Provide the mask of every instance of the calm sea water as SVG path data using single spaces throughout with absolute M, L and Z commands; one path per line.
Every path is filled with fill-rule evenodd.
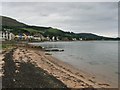
M 54 56 L 61 60 L 70 64 L 79 69 L 87 72 L 91 74 L 96 76 L 97 78 L 101 79 L 101 78 L 117 86 L 118 84 L 118 52 L 118 42 L 116 41 L 78 41 L 74 42 L 49 42 L 37 43 L 33 43 L 36 45 L 40 45 L 46 48 L 58 48 L 66 50 L 63 52 L 51 52 L 53 55 Z

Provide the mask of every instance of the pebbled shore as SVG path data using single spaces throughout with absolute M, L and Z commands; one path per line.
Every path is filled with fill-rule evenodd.
M 3 58 L 4 63 L 3 68 L 4 72 L 3 70 L 2 84 L 2 88 L 67 88 L 66 85 L 65 85 L 60 81 L 56 79 L 56 78 L 49 74 L 45 71 L 42 69 L 35 66 L 35 64 L 32 64 L 30 60 L 31 59 L 29 59 L 25 61 L 25 58 L 22 58 L 22 57 L 17 60 L 14 59 L 14 55 L 12 54 L 15 54 L 16 50 L 19 50 L 17 49 L 13 49 L 7 53 L 6 54 L 4 60 Z
M 78 70 L 73 68 L 73 67 L 55 58 L 48 54 L 47 54 L 43 51 L 30 48 L 20 47 L 10 50 L 7 54 L 6 52 L 5 57 L 3 60 L 4 62 L 3 67 L 4 73 L 3 71 L 2 86 L 4 88 L 109 88 L 110 86 L 110 85 L 106 83 L 96 82 L 94 78 L 96 77 L 92 77 L 90 78 L 88 77 L 83 73 L 78 72 Z

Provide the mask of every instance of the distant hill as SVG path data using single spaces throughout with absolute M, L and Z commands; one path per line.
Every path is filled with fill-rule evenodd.
M 83 40 L 117 40 L 120 38 L 113 38 L 100 36 L 90 33 L 82 33 L 66 32 L 64 31 L 56 28 L 48 27 L 33 26 L 27 25 L 16 20 L 9 17 L 1 16 L 0 17 L 1 19 L 2 17 L 2 28 L 3 26 L 2 30 L 6 29 L 10 29 L 11 32 L 15 34 L 23 33 L 31 35 L 37 34 L 39 33 L 46 37 L 49 36 L 50 38 L 54 36 L 57 37 L 58 37 L 62 40 L 66 39 L 67 38 L 68 40 L 72 40 L 72 38 L 76 38 L 78 41 L 81 37 Z
M 19 22 L 16 20 L 8 17 L 2 16 L 0 16 L 1 19 L 2 17 L 2 25 L 5 26 L 9 26 L 13 27 L 11 26 L 18 27 L 22 27 L 26 26 L 26 24 Z

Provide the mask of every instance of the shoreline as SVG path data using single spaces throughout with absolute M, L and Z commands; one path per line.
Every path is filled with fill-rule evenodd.
M 51 62 L 51 64 L 52 64 L 56 67 L 57 67 L 65 72 L 67 72 L 65 73 L 69 76 L 65 78 L 68 78 L 70 76 L 76 78 L 76 83 L 78 83 L 78 84 L 78 85 L 71 87 L 72 86 L 71 84 L 70 88 L 84 88 L 85 83 L 87 85 L 88 83 L 88 86 L 96 88 L 111 88 L 110 85 L 104 82 L 102 82 L 102 80 L 98 83 L 95 78 L 96 77 L 91 75 L 93 74 L 90 75 L 86 72 L 78 69 L 71 65 L 65 62 L 58 59 L 51 55 L 45 55 L 45 54 L 44 50 L 43 52 L 39 51 L 37 51 L 37 54 L 43 53 L 41 54 L 49 61 L 47 62 Z M 59 79 L 59 78 L 61 78 L 62 77 L 58 75 L 57 77 L 56 73 L 54 74 L 55 73 L 51 74 L 54 76 L 64 83 L 69 86 L 69 83 L 68 82 L 64 82 L 64 80 L 63 79 Z M 80 80 L 84 83 L 83 86 L 83 87 L 79 85 L 79 81 Z M 51 70 L 51 72 L 48 70 L 49 73 L 53 72 Z M 75 81 L 74 79 L 73 81 Z M 78 82 L 77 81 L 78 79 Z
M 107 88 L 117 88 L 117 87 L 120 87 L 118 86 L 119 85 L 119 83 L 117 84 L 117 80 L 116 83 L 113 82 L 112 81 L 111 79 L 106 79 L 106 78 L 99 74 L 93 73 L 86 69 L 84 69 L 83 68 L 81 69 L 81 68 L 78 68 L 73 65 L 70 64 L 61 60 L 56 57 L 54 55 L 53 58 L 55 58 L 55 60 L 59 61 L 65 64 L 65 67 L 67 65 L 69 66 L 70 70 L 72 70 L 74 72 L 74 71 L 80 73 L 82 76 L 86 77 L 86 79 L 90 81 L 95 83 L 99 83 L 101 86 L 103 84 L 108 87 Z M 87 67 L 87 66 L 86 66 Z M 108 75 L 109 75 L 109 74 Z M 106 85 L 105 84 L 106 84 Z
M 69 65 L 71 67 L 70 70 L 74 68 L 74 70 L 73 71 L 76 71 L 79 72 L 80 74 L 82 73 L 84 77 L 85 76 L 85 77 L 90 77 L 86 79 L 91 79 L 88 81 L 95 82 L 95 83 L 99 83 L 100 85 L 103 85 L 103 82 L 105 86 L 110 87 L 110 88 L 117 88 L 118 87 L 118 84 L 117 81 L 114 81 L 113 79 L 110 78 L 109 79 L 108 78 L 107 79 L 103 75 L 99 75 L 99 74 L 93 73 L 88 70 L 87 70 L 87 66 L 86 66 L 86 69 L 83 69 L 83 68 L 77 68 L 77 67 L 75 67 L 75 66 L 66 62 L 64 62 L 65 61 L 64 58 L 60 57 L 59 56 L 57 57 L 57 55 L 56 56 L 51 54 L 50 52 L 47 52 L 45 51 L 46 53 L 50 54 L 54 58 L 54 63 L 55 61 L 59 61 L 62 62 L 63 64 L 65 64 L 65 67 L 66 67 L 66 65 Z M 111 76 L 111 74 L 108 74 L 108 77 L 109 77 L 109 75 Z M 34 45 L 34 44 L 31 44 L 31 45 Z M 107 75 L 106 76 L 107 77 Z M 37 45 L 36 46 L 37 46 Z M 39 45 L 38 45 L 39 46 Z M 61 60 L 60 59 L 61 59 Z M 63 60 L 62 59 L 63 59 Z M 63 61 L 64 60 L 64 61 Z M 113 80 L 113 81 L 112 81 Z M 105 84 L 106 84 L 106 85 Z
M 81 75 L 78 71 L 77 69 L 73 68 L 73 66 L 71 66 L 66 63 L 61 61 L 50 55 L 45 55 L 45 52 L 40 50 L 28 49 L 29 51 L 25 53 L 25 52 L 24 50 L 24 54 L 30 56 L 28 57 L 32 59 L 32 63 L 35 63 L 37 67 L 39 67 L 46 71 L 51 75 L 55 77 L 59 80 L 61 81 L 70 88 L 85 88 L 89 87 L 100 88 L 104 87 L 107 88 L 109 87 L 109 84 L 103 83 L 98 83 L 98 84 L 93 80 L 95 79 L 92 79 L 86 80 L 84 75 Z M 18 54 L 16 57 L 15 55 L 15 59 L 18 59 L 19 58 Z M 18 51 L 20 50 L 16 51 L 16 53 L 21 53 Z M 24 47 L 23 49 L 25 49 Z M 24 59 L 24 56 L 23 57 Z
M 72 50 L 71 49 L 67 51 L 68 47 L 67 50 L 65 47 L 64 49 L 66 49 L 65 52 L 66 53 L 62 52 L 64 53 L 59 53 L 57 54 L 56 52 L 54 53 L 55 52 L 51 53 L 50 51 L 50 54 L 54 54 L 51 56 L 55 57 L 61 61 L 65 63 L 65 60 L 68 65 L 68 63 L 72 65 L 74 66 L 72 67 L 79 69 L 81 74 L 81 71 L 90 76 L 94 75 L 93 76 L 95 77 L 95 81 L 98 82 L 102 82 L 107 83 L 113 88 L 114 86 L 114 88 L 118 87 L 118 81 L 117 83 L 118 79 L 117 72 L 116 73 L 113 67 L 113 70 L 110 66 L 111 70 L 110 68 L 109 70 L 109 66 L 108 67 L 106 66 L 108 65 L 109 65 L 109 64 L 109 62 L 105 64 L 107 64 L 107 65 L 105 65 L 104 62 L 98 62 L 99 63 L 102 65 L 96 66 L 101 68 L 101 71 L 98 67 L 98 70 L 93 66 L 95 66 L 94 64 L 91 68 L 90 66 L 90 69 L 88 68 L 89 66 L 87 68 L 87 65 L 82 64 L 84 65 L 83 68 L 80 62 L 78 62 L 78 64 L 77 63 L 76 65 L 77 59 L 75 59 L 76 62 L 74 62 L 74 58 L 70 57 L 72 58 L 69 57 L 69 53 L 72 57 L 72 53 L 71 55 L 68 51 Z M 34 43 L 32 44 L 31 42 L 31 45 L 40 46 L 40 45 L 44 47 L 45 45 L 46 49 L 48 47 L 50 46 L 52 48 L 52 44 L 51 43 L 53 42 L 49 43 L 48 44 L 49 46 L 48 45 L 47 47 L 47 43 L 43 44 L 42 43 L 40 44 Z M 109 58 L 112 60 L 114 60 L 114 58 L 109 57 L 104 59 L 106 60 L 105 61 Z M 98 60 L 97 58 L 95 59 L 93 58 L 93 62 L 94 60 L 98 61 L 100 60 L 98 56 Z M 92 59 L 87 58 L 88 60 L 87 59 L 88 63 L 90 61 L 92 61 Z M 78 52 L 79 53 L 74 52 L 73 54 L 75 57 L 75 53 L 77 55 L 80 53 Z M 53 48 L 55 45 L 57 46 L 57 44 L 55 44 L 54 46 L 54 42 L 53 44 Z M 65 44 L 61 44 L 60 42 L 60 45 L 64 45 Z M 83 57 L 85 58 L 88 56 Z M 96 54 L 93 55 L 96 56 Z M 70 58 L 71 61 L 69 61 Z M 82 56 L 82 51 L 81 54 Z M 58 45 L 59 48 L 59 44 Z M 107 60 L 109 61 L 111 60 Z M 103 68 L 101 67 L 103 66 Z M 96 69 L 97 71 L 95 71 Z M 80 66 L 79 64 L 80 63 Z M 103 65 L 102 64 L 103 63 Z
M 18 49 L 17 47 L 13 54 L 13 58 L 14 62 L 25 62 L 29 62 L 37 67 L 42 69 L 48 73 L 48 74 L 53 76 L 57 79 L 61 81 L 63 83 L 69 88 L 111 88 L 109 84 L 105 83 L 103 83 L 99 82 L 99 83 L 95 81 L 95 77 L 91 77 L 90 75 L 85 75 L 87 74 L 79 70 L 71 65 L 70 65 L 67 63 L 63 62 L 56 58 L 51 55 L 48 55 L 43 51 L 39 49 L 39 50 L 31 48 L 22 47 L 18 47 Z M 20 60 L 21 57 L 24 60 L 22 61 Z

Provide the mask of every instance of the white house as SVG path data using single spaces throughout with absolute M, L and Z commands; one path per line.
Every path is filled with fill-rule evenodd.
M 56 38 L 57 41 L 59 41 L 58 35 Z
M 2 40 L 12 40 L 16 37 L 15 36 L 13 33 L 6 31 L 1 31 L 2 35 Z
M 39 40 L 41 41 L 46 39 L 43 35 L 39 34 L 36 34 L 32 37 L 34 38 L 32 39 Z
M 78 40 L 76 38 L 72 38 L 73 42 L 74 41 Z
M 56 40 L 55 39 L 54 35 L 52 38 L 52 41 Z
M 13 40 L 15 37 L 16 36 L 12 33 L 9 33 L 9 37 L 8 40 Z
M 84 39 L 80 38 L 78 39 L 81 41 Z
M 49 41 L 50 41 L 50 37 L 46 37 L 46 40 Z

